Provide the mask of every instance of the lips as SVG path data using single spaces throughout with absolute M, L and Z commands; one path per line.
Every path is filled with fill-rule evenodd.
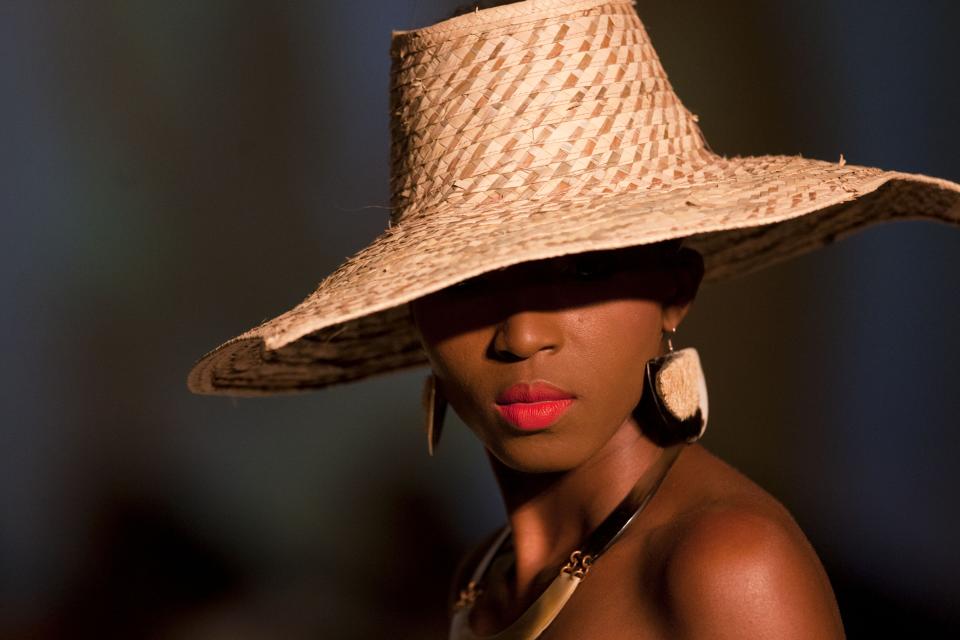
M 529 431 L 545 429 L 557 421 L 569 408 L 575 400 L 575 395 L 544 382 L 514 384 L 497 395 L 495 406 L 503 418 L 519 429 Z

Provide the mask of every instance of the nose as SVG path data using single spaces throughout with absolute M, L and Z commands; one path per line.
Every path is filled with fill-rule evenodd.
M 545 311 L 524 310 L 508 314 L 497 327 L 491 346 L 493 354 L 499 360 L 512 361 L 525 360 L 542 351 L 554 352 L 561 348 L 563 340 L 562 326 L 555 312 Z

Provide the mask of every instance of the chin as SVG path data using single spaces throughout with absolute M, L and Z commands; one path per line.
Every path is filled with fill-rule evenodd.
M 494 457 L 507 467 L 518 472 L 535 474 L 565 472 L 580 466 L 590 457 L 591 452 L 551 433 L 545 432 L 534 434 L 518 436 L 504 442 L 488 443 L 487 448 Z

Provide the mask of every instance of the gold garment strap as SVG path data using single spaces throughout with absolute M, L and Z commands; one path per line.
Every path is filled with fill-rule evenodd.
M 498 633 L 486 636 L 475 635 L 470 627 L 469 617 L 474 602 L 481 591 L 478 587 L 490 565 L 511 532 L 509 525 L 505 526 L 475 569 L 467 588 L 461 592 L 451 623 L 450 640 L 535 640 L 556 618 L 599 556 L 613 544 L 646 506 L 660 486 L 685 444 L 681 443 L 666 448 L 650 468 L 644 473 L 624 499 L 590 535 L 580 549 L 574 551 L 558 575 L 536 601 L 513 623 Z

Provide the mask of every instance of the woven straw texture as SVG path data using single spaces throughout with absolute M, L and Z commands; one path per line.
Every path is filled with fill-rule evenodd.
M 620 248 L 682 237 L 705 257 L 707 281 L 731 277 L 827 244 L 869 224 L 891 219 L 923 218 L 960 223 L 960 185 L 931 177 L 787 156 L 724 158 L 711 152 L 693 116 L 675 94 L 631 2 L 595 0 L 532 0 L 460 16 L 421 30 L 394 33 L 391 51 L 391 181 L 393 211 L 389 228 L 369 246 L 351 258 L 296 307 L 252 329 L 203 356 L 188 375 L 188 387 L 199 394 L 262 395 L 318 388 L 426 363 L 408 314 L 407 302 L 474 276 L 521 262 L 593 250 Z

